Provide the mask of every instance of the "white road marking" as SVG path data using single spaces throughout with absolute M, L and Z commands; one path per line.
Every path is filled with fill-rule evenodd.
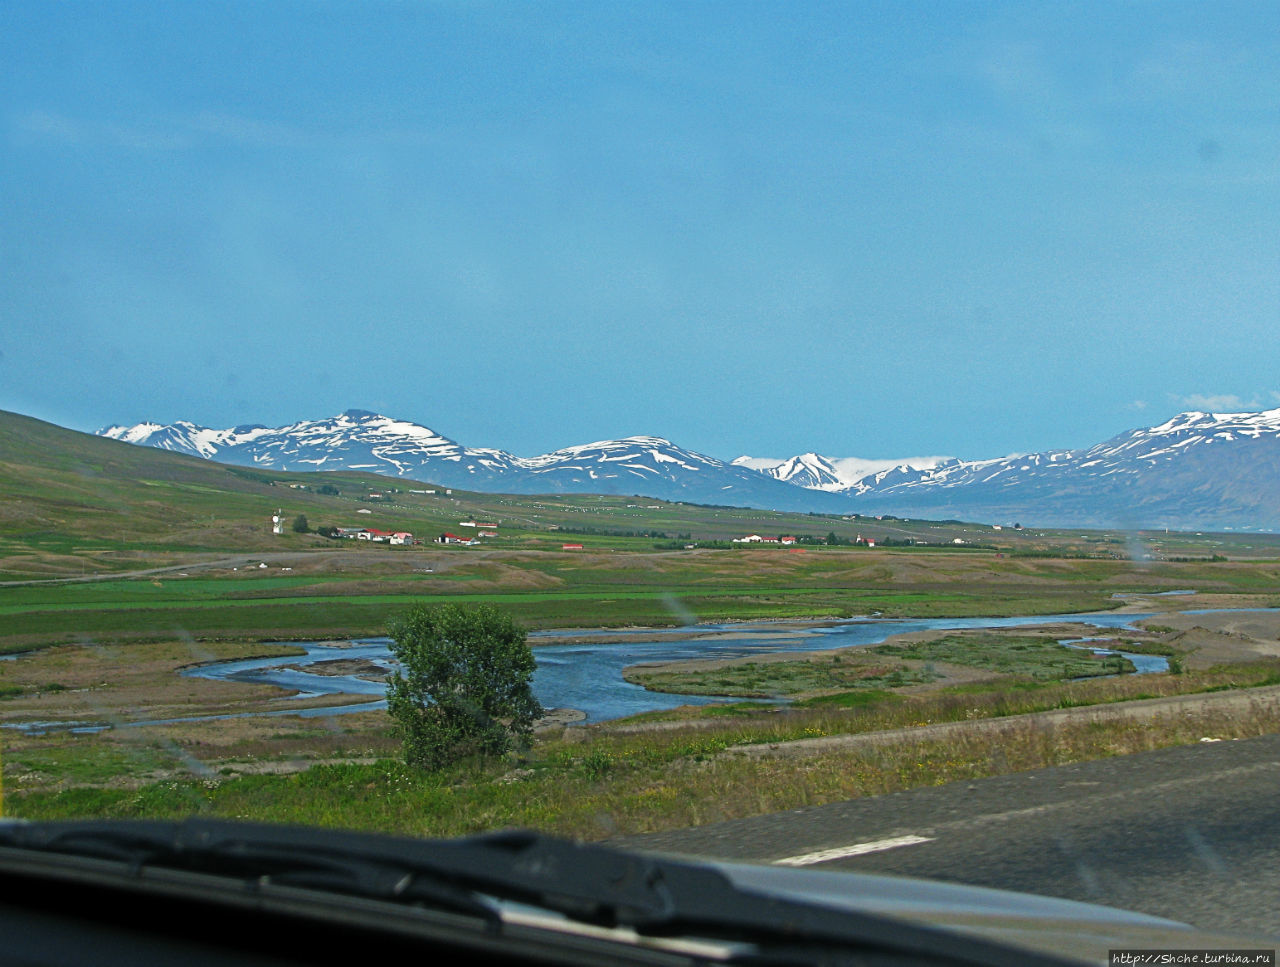
M 773 865 L 794 866 L 805 866 L 853 856 L 877 852 L 932 841 L 932 838 L 913 835 L 899 837 L 867 842 L 789 857 L 773 861 Z

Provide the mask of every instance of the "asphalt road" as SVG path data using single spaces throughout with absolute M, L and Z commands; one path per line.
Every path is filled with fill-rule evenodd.
M 1280 938 L 1280 735 L 1251 739 L 1213 742 L 888 795 L 616 841 L 625 845 L 727 859 L 802 865 L 815 869 L 900 874 L 1076 899 L 1164 916 L 1210 930 L 1234 930 Z

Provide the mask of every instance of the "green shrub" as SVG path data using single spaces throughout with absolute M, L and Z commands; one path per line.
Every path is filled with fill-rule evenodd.
M 418 606 L 391 623 L 391 651 L 401 665 L 388 681 L 388 709 L 403 743 L 406 763 L 434 770 L 466 757 L 501 755 L 510 749 L 514 740 L 526 741 L 535 720 L 544 713 L 529 686 L 536 665 L 524 631 L 507 614 L 488 604 L 472 608 L 451 604 L 430 607 Z

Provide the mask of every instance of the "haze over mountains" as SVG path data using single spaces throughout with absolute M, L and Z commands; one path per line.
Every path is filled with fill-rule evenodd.
M 349 410 L 334 417 L 273 428 L 257 425 L 213 429 L 186 422 L 106 427 L 98 435 L 235 464 L 290 470 L 360 469 L 466 489 L 527 494 L 569 492 L 637 495 L 689 502 L 788 510 L 1066 526 L 1119 528 L 1236 529 L 1280 531 L 1280 409 L 1252 413 L 1182 413 L 1162 425 L 1128 431 L 1092 447 L 974 461 L 940 457 L 877 461 L 804 454 L 784 460 L 742 457 L 730 462 L 691 451 L 660 437 L 636 436 L 569 447 L 536 457 L 520 457 L 498 449 L 467 447 L 424 426 L 360 410 Z

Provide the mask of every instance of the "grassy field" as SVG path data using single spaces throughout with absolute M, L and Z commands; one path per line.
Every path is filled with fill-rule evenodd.
M 361 712 L 319 720 L 255 717 L 138 728 L 116 728 L 100 733 L 2 734 L 7 812 L 23 816 L 176 816 L 192 812 L 444 835 L 509 825 L 525 825 L 586 837 L 641 831 L 918 785 L 1195 739 L 1195 732 L 1247 734 L 1275 726 L 1267 708 L 1225 724 L 1184 718 L 1120 730 L 1077 727 L 1056 730 L 1049 739 L 1027 726 L 1002 734 L 995 756 L 991 738 L 824 752 L 766 764 L 739 759 L 731 751 L 745 746 L 1018 715 L 1044 710 L 1192 692 L 1252 688 L 1280 682 L 1280 666 L 1269 660 L 1183 673 L 1055 682 L 1024 663 L 1044 642 L 1009 633 L 1003 657 L 982 636 L 866 651 L 857 661 L 810 664 L 804 675 L 781 680 L 782 661 L 760 682 L 746 668 L 725 692 L 808 695 L 782 710 L 752 704 L 663 713 L 609 726 L 551 730 L 522 758 L 466 766 L 435 777 L 413 773 L 396 764 L 397 745 L 384 712 Z M 117 636 L 51 645 L 0 665 L 0 723 L 34 719 L 125 722 L 141 713 L 177 717 L 286 710 L 292 700 L 267 687 L 181 678 L 176 671 L 195 661 L 261 654 L 289 647 L 257 641 L 268 621 L 279 620 L 282 630 L 323 625 L 325 608 L 368 608 L 368 621 L 384 621 L 389 605 L 366 593 L 345 603 L 320 604 L 298 592 L 338 586 L 347 578 L 258 575 L 193 579 L 186 604 L 151 583 L 130 582 L 131 608 L 110 608 L 112 590 L 82 585 L 60 611 L 49 607 L 49 587 L 17 589 L 7 616 L 120 616 Z M 152 643 L 137 635 L 157 632 L 141 620 L 158 600 L 166 617 L 211 614 L 248 616 L 238 636 L 160 635 Z M 1043 562 L 1026 562 L 1022 580 L 1039 589 L 1046 611 L 1077 596 L 1084 562 Z M 1016 598 L 1003 583 L 979 588 L 980 558 L 965 558 L 961 568 L 948 558 L 950 573 L 935 580 L 964 582 L 964 601 L 988 613 Z M 537 590 L 507 593 L 506 601 L 523 596 L 549 620 L 565 618 L 566 602 L 599 608 L 601 591 L 583 591 L 580 600 Z M 646 602 L 668 623 L 676 618 L 660 590 L 610 593 L 620 622 L 635 615 L 636 602 Z M 788 595 L 745 587 L 720 599 L 755 618 L 762 598 L 811 602 L 810 592 Z M 929 687 L 929 670 L 965 664 L 1001 679 Z M 879 565 L 882 582 L 918 575 L 919 558 L 909 552 L 885 552 Z M 1186 634 L 1170 626 L 1131 647 L 1175 653 Z M 891 586 L 876 598 L 916 596 L 914 606 L 946 600 L 946 596 Z M 500 581 L 511 576 L 491 563 L 468 580 Z M 208 598 L 222 585 L 232 606 L 214 609 Z M 603 581 L 618 581 L 618 567 L 599 563 Z M 576 574 L 591 574 L 590 556 L 576 559 Z M 1211 600 L 1253 601 L 1251 595 L 1218 595 Z M 1074 676 L 1072 668 L 1054 667 L 1055 677 Z M 832 550 L 832 562 L 859 552 Z M 1110 600 L 1104 578 L 1095 599 Z M 1056 584 L 1046 573 L 1069 574 Z M 1178 603 L 1203 604 L 1196 595 Z
M 1087 651 L 1062 645 L 1052 636 L 991 632 L 972 632 L 962 635 L 945 635 L 929 641 L 843 649 L 836 652 L 812 654 L 791 660 L 758 661 L 738 659 L 722 662 L 675 662 L 673 670 L 636 665 L 623 671 L 626 679 L 648 689 L 673 693 L 746 697 L 816 697 L 863 689 L 884 690 L 934 682 L 946 677 L 945 666 L 958 666 L 993 671 L 1015 683 L 1069 680 L 1134 672 L 1133 663 L 1119 656 L 1099 657 Z
M 412 604 L 451 601 L 498 603 L 529 629 L 684 626 L 694 622 L 863 616 L 987 616 L 1068 614 L 1135 605 L 1155 609 L 1280 606 L 1280 538 L 1255 535 L 1120 533 L 992 528 L 981 524 L 787 514 L 621 497 L 412 494 L 414 483 L 356 473 L 291 474 L 230 467 L 65 431 L 0 413 L 0 654 L 18 657 L 0 661 L 0 726 L 31 721 L 116 723 L 105 732 L 28 734 L 0 727 L 6 812 L 26 816 L 210 814 L 441 834 L 520 824 L 590 837 L 685 824 L 1178 741 L 1274 728 L 1274 716 L 1263 706 L 1228 723 L 1190 718 L 1139 728 L 1012 729 L 993 756 L 992 737 L 807 754 L 763 763 L 738 753 L 751 745 L 979 720 L 1155 695 L 1262 687 L 1280 680 L 1280 667 L 1260 657 L 1244 665 L 1188 651 L 1188 630 L 1170 628 L 1139 643 L 1188 659 L 1187 674 L 1064 681 L 1099 665 L 1083 653 L 1064 659 L 1054 644 L 941 640 L 844 660 L 719 671 L 710 686 L 737 695 L 798 696 L 784 708 L 745 703 L 658 714 L 605 727 L 548 729 L 524 757 L 422 776 L 394 763 L 397 747 L 384 712 L 357 712 L 322 720 L 273 715 L 307 705 L 273 688 L 182 677 L 179 671 L 193 662 L 289 651 L 288 641 L 382 635 L 392 614 Z M 498 520 L 500 537 L 474 547 L 393 547 L 303 533 L 270 534 L 268 521 L 276 511 L 320 525 L 409 529 L 427 540 L 468 520 Z M 732 545 L 730 539 L 751 532 L 806 537 L 798 548 Z M 141 717 L 233 716 L 157 727 L 128 726 Z M 1245 639 L 1225 630 L 1208 643 L 1229 653 Z M 848 546 L 858 533 L 878 539 L 877 549 Z M 967 667 L 976 678 L 962 682 L 938 673 Z M 1192 596 L 1122 599 L 1190 588 Z
M 1063 681 L 1100 675 L 1123 674 L 1134 670 L 1133 662 L 1119 656 L 1099 656 L 1058 643 L 1054 637 L 1039 635 L 998 635 L 991 632 L 965 635 L 948 635 L 935 640 L 905 644 L 883 644 L 870 649 L 875 655 L 926 662 L 942 662 L 994 671 L 1017 679 Z
M 590 839 L 670 828 L 1199 740 L 1262 734 L 1280 726 L 1280 703 L 1257 701 L 1242 712 L 1178 712 L 1143 723 L 1101 726 L 1084 722 L 1045 727 L 1014 718 L 1027 713 L 1164 695 L 1240 690 L 1280 683 L 1280 664 L 1275 661 L 1178 676 L 1148 676 L 1054 684 L 1011 691 L 990 684 L 926 694 L 875 696 L 854 710 L 829 703 L 780 715 L 767 709 L 706 710 L 674 728 L 661 728 L 661 719 L 547 733 L 526 754 L 502 761 L 472 762 L 437 773 L 421 773 L 397 763 L 385 719 L 364 712 L 314 725 L 260 724 L 224 746 L 194 730 L 126 737 L 79 736 L 13 751 L 6 762 L 9 813 L 35 819 L 73 816 L 164 817 L 203 815 L 318 824 L 429 835 L 451 835 L 519 825 Z M 877 732 L 904 729 L 892 742 L 755 758 L 737 751 L 817 738 Z M 914 731 L 931 723 L 992 721 L 996 730 L 922 739 Z M 262 768 L 272 763 L 300 765 L 335 750 L 358 761 L 321 765 L 277 775 Z M 95 742 L 103 751 L 90 757 L 83 750 Z
M 837 693 L 855 689 L 881 690 L 934 681 L 939 677 L 933 669 L 903 662 L 886 662 L 869 655 L 850 656 L 833 655 L 785 662 L 745 662 L 705 671 L 652 671 L 639 666 L 624 670 L 625 679 L 653 691 L 733 697 L 781 698 L 818 693 Z
M 106 641 L 145 640 L 181 634 L 199 638 L 251 638 L 365 636 L 382 634 L 389 614 L 418 601 L 483 601 L 501 605 L 528 627 L 669 626 L 699 621 L 850 616 L 993 616 L 1069 613 L 1117 608 L 1116 594 L 1195 588 L 1200 600 L 1265 605 L 1280 601 L 1275 565 L 1265 562 L 1167 562 L 1156 565 L 1073 558 L 1010 559 L 989 551 L 961 555 L 920 549 L 872 550 L 832 547 L 794 556 L 778 550 L 583 551 L 396 548 L 327 541 L 321 550 L 280 551 L 171 572 L 84 582 L 60 580 L 0 586 L 0 651 L 21 650 L 88 637 Z

